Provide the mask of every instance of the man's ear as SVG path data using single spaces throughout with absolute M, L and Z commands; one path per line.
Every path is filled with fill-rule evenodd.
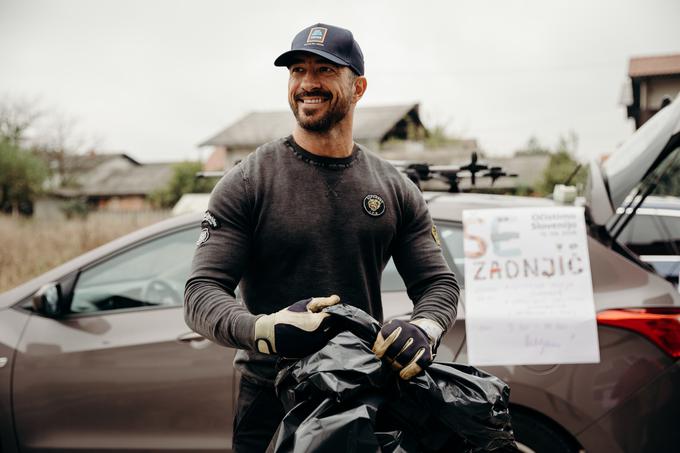
M 357 76 L 354 82 L 354 89 L 353 102 L 355 103 L 359 101 L 363 96 L 367 88 L 367 79 L 363 76 Z

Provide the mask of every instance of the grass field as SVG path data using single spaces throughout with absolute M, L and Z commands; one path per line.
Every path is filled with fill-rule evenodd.
M 61 220 L 52 222 L 0 216 L 0 292 L 10 289 L 72 258 L 120 236 L 168 217 L 169 211 L 156 211 L 136 213 L 111 213 L 103 212 L 90 214 L 86 219 Z

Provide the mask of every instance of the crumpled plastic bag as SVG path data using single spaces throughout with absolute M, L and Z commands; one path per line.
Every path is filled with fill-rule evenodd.
M 278 429 L 272 444 L 276 453 L 328 452 L 383 452 L 390 453 L 413 452 L 457 452 L 516 451 L 508 407 L 510 389 L 503 381 L 474 367 L 452 363 L 435 363 L 409 381 L 402 381 L 396 372 L 372 353 L 371 348 L 381 325 L 362 310 L 346 305 L 337 305 L 324 310 L 334 316 L 342 316 L 345 331 L 337 335 L 320 351 L 296 362 L 290 362 L 279 373 L 276 380 L 276 390 L 287 413 Z

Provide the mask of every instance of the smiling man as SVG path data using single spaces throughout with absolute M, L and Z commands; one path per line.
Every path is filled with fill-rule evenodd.
M 300 127 L 305 130 L 315 132 L 323 132 L 332 130 L 333 126 L 345 119 L 352 105 L 353 99 L 348 99 L 344 93 L 350 91 L 359 77 L 351 71 L 343 71 L 341 67 L 331 64 L 321 57 L 309 55 L 296 55 L 290 65 L 289 100 L 291 108 Z M 323 89 L 318 85 L 308 85 L 311 79 L 305 74 L 310 71 L 318 72 L 325 83 Z M 362 78 L 358 86 L 359 90 L 358 97 L 366 90 L 366 79 Z
M 275 65 L 289 67 L 288 101 L 297 121 L 292 138 L 302 147 L 315 154 L 331 157 L 346 157 L 351 155 L 353 150 L 352 129 L 354 108 L 366 90 L 367 82 L 364 76 L 363 56 L 359 47 L 349 31 L 328 25 L 318 24 L 299 33 L 294 40 L 290 51 L 286 52 L 275 60 Z
M 459 287 L 442 256 L 437 233 L 418 188 L 380 157 L 352 141 L 353 111 L 367 88 L 362 51 L 349 30 L 318 23 L 296 34 L 290 50 L 277 57 L 275 64 L 289 69 L 288 100 L 297 122 L 292 135 L 263 145 L 225 174 L 213 191 L 203 224 L 185 294 L 185 316 L 188 326 L 220 345 L 239 348 L 234 365 L 242 372 L 238 405 L 234 422 L 234 449 L 238 452 L 264 452 L 284 414 L 273 387 L 279 358 L 301 358 L 321 349 L 341 328 L 342 321 L 322 310 L 340 302 L 357 306 L 382 322 L 383 314 L 380 289 L 381 272 L 392 256 L 415 307 L 410 321 L 395 320 L 384 325 L 373 348 L 376 355 L 391 364 L 402 379 L 409 379 L 431 364 L 439 339 L 455 318 Z M 235 286 L 240 285 L 244 305 L 235 301 Z

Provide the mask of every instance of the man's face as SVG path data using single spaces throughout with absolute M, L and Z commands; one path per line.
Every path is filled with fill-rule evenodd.
M 315 132 L 325 132 L 344 119 L 351 107 L 354 93 L 354 82 L 356 78 L 351 70 L 347 67 L 340 66 L 318 56 L 302 53 L 289 67 L 289 90 L 288 97 L 289 103 L 299 125 L 304 129 Z

